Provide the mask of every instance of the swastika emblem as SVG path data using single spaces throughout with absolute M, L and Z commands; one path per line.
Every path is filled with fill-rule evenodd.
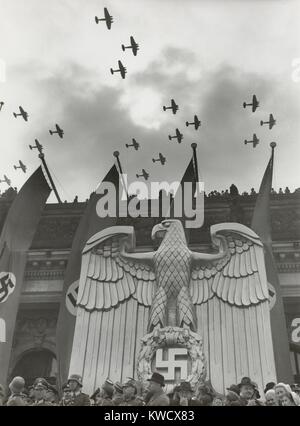
M 77 299 L 79 288 L 79 280 L 76 280 L 75 282 L 70 285 L 66 294 L 66 306 L 68 310 L 71 315 L 76 316 L 77 309 L 76 302 L 77 304 Z
M 164 353 L 163 349 L 158 349 L 156 352 L 156 362 L 155 366 L 157 371 L 162 373 L 164 376 L 166 381 L 170 381 L 174 382 L 180 380 L 186 380 L 188 376 L 188 352 L 186 348 L 168 348 L 166 352 Z
M 9 272 L 0 272 L 0 303 L 4 303 L 8 298 L 11 293 L 15 290 L 16 284 L 16 278 L 14 274 Z

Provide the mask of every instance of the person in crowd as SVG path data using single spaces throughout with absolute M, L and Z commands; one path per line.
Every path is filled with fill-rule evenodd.
M 53 405 L 51 403 L 47 401 L 46 395 L 48 388 L 49 385 L 47 381 L 43 378 L 39 378 L 35 380 L 33 390 L 33 401 L 31 405 L 34 406 L 49 406 Z
M 169 404 L 169 400 L 168 396 L 164 393 L 163 388 L 165 385 L 165 381 L 164 376 L 156 372 L 154 372 L 149 380 L 148 378 L 149 384 L 149 391 L 151 394 L 151 396 L 149 400 L 146 405 L 149 406 L 168 406 Z
M 277 383 L 272 382 L 268 382 L 270 383 L 267 383 L 264 390 L 264 394 L 266 394 L 267 391 L 270 390 L 274 389 L 276 384 Z
M 279 405 L 282 405 L 282 400 L 284 395 L 292 394 L 291 393 L 292 391 L 290 386 L 288 384 L 282 383 L 278 383 L 275 387 L 276 398 Z
M 228 388 L 227 389 L 227 393 L 225 399 L 224 405 L 227 406 L 240 406 L 242 405 L 239 394 L 240 390 L 238 386 L 233 384 Z
M 261 405 L 258 401 L 258 400 L 260 396 L 258 392 L 256 383 L 252 381 L 249 377 L 243 377 L 241 381 L 238 385 L 239 389 L 239 394 L 241 403 L 243 406 L 252 405 Z
M 113 402 L 112 399 L 114 391 L 114 386 L 113 382 L 109 379 L 106 379 L 105 383 L 102 386 L 100 390 L 99 387 L 91 398 L 95 400 L 95 405 L 98 406 L 113 406 Z
M 62 393 L 62 398 L 59 404 L 61 406 L 71 406 L 72 404 L 72 392 L 70 387 L 68 383 L 66 383 L 62 385 L 62 389 L 63 395 Z
M 91 405 L 96 406 L 101 406 L 102 404 L 101 388 L 100 390 L 99 386 L 91 396 L 90 398 L 91 402 Z
M 284 394 L 282 397 L 281 401 L 281 405 L 284 406 L 300 406 L 300 398 L 296 393 L 292 391 L 291 393 Z
M 46 391 L 46 400 L 50 403 L 55 406 L 58 405 L 59 398 L 59 394 L 58 391 L 55 386 L 53 386 L 50 384 L 48 384 L 48 387 Z
M 136 382 L 132 379 L 129 379 L 123 386 L 123 393 L 124 401 L 119 405 L 126 406 L 140 406 L 142 405 L 141 401 L 137 398 L 137 386 Z
M 90 401 L 89 396 L 82 392 L 82 380 L 81 376 L 76 374 L 72 374 L 69 378 L 68 380 L 68 384 L 72 393 L 72 405 L 77 406 L 88 406 L 90 405 Z
M 118 406 L 121 405 L 124 400 L 123 391 L 123 386 L 120 382 L 116 382 L 114 385 L 114 389 L 113 393 L 112 400 L 114 406 Z
M 198 387 L 197 398 L 200 403 L 201 406 L 211 406 L 214 398 L 215 397 L 215 393 L 210 383 L 208 382 L 202 384 Z
M 200 401 L 193 396 L 194 394 L 193 390 L 190 383 L 185 381 L 179 385 L 174 388 L 172 397 L 171 395 L 170 398 L 170 405 L 175 406 L 198 406 L 200 405 Z
M 25 388 L 25 380 L 21 377 L 16 377 L 10 382 L 9 387 L 11 394 L 8 400 L 6 405 L 9 406 L 24 406 L 26 405 L 25 398 L 25 392 L 24 394 Z
M 278 406 L 277 400 L 276 398 L 276 394 L 274 389 L 270 389 L 265 392 L 266 407 L 267 406 Z
M 293 392 L 295 392 L 299 397 L 300 395 L 300 385 L 296 383 L 295 383 L 291 385 L 291 388 Z

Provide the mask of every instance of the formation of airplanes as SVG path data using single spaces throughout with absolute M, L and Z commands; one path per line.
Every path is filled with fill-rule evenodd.
M 96 16 L 95 15 L 95 20 L 96 24 L 100 24 L 98 23 L 104 20 L 109 31 L 111 28 L 111 26 L 113 22 L 113 18 L 108 11 L 108 10 L 105 6 L 104 11 L 104 18 L 99 18 Z
M 58 124 L 56 124 L 56 129 L 55 131 L 51 130 L 49 130 L 50 135 L 57 134 L 58 134 L 58 136 L 62 139 L 64 135 L 64 131 L 60 128 Z
M 252 112 L 255 112 L 256 110 L 259 106 L 259 102 L 255 94 L 254 94 L 252 98 L 252 102 L 250 103 L 244 102 L 242 107 L 246 108 L 247 106 L 251 106 Z M 269 114 L 269 120 L 267 121 L 260 120 L 260 125 L 262 126 L 266 124 L 269 128 L 271 130 L 276 123 L 276 121 L 273 116 L 273 114 Z M 259 140 L 255 133 L 253 135 L 253 139 L 248 141 L 249 140 L 244 140 L 244 144 L 252 144 L 254 149 L 259 143 Z
M 253 139 L 248 141 L 249 140 L 245 140 L 244 143 L 244 144 L 248 145 L 246 144 L 253 144 L 253 148 L 254 148 L 259 144 L 259 140 L 254 132 L 253 137 Z
M 140 145 L 133 137 L 132 142 L 132 144 L 126 144 L 126 146 L 127 148 L 132 147 L 134 147 L 135 150 L 138 151 L 140 147 Z
M 163 165 L 164 166 L 166 162 L 166 157 L 161 153 L 159 153 L 159 158 L 157 159 L 153 158 L 152 161 L 153 163 L 158 162 L 160 162 L 162 166 Z
M 27 168 L 26 164 L 25 166 L 21 160 L 19 160 L 19 166 L 15 166 L 14 164 L 14 168 L 15 170 L 20 169 L 25 173 L 26 173 Z
M 107 8 L 105 6 L 104 11 L 104 17 L 100 18 L 97 16 L 95 16 L 95 20 L 96 24 L 99 24 L 99 22 L 105 22 L 108 30 L 111 30 L 112 25 L 114 21 L 113 17 L 109 12 Z M 132 50 L 133 55 L 136 56 L 139 49 L 139 45 L 135 40 L 133 36 L 130 36 L 130 43 L 127 47 L 123 44 L 121 44 L 122 51 L 125 52 L 126 48 Z M 122 63 L 120 59 L 118 62 L 118 67 L 120 68 L 116 69 L 110 68 L 110 71 L 112 75 L 115 73 L 120 73 L 123 80 L 125 77 L 127 72 L 126 68 Z
M 183 139 L 183 134 L 178 130 L 180 129 L 176 128 L 176 134 L 173 136 L 169 135 L 168 137 L 170 141 L 173 139 L 177 139 L 178 143 L 181 143 Z
M 19 116 L 21 116 L 27 123 L 29 115 L 28 114 L 22 107 L 23 106 L 19 106 L 19 109 L 20 113 L 16 113 L 14 112 L 13 114 L 16 119 Z
M 146 180 L 148 180 L 150 175 L 149 174 L 145 169 L 142 169 L 142 173 L 139 175 L 140 174 L 136 174 L 137 179 L 138 178 L 142 177 Z

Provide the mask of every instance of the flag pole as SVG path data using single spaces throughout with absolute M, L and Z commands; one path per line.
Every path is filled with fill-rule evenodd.
M 55 194 L 59 204 L 62 204 L 62 202 L 59 195 L 53 180 L 49 170 L 45 159 L 45 155 L 41 152 L 39 155 L 39 157 L 41 160 L 46 172 L 48 178 L 50 182 L 52 188 Z
M 119 151 L 115 151 L 113 154 L 113 155 L 116 159 L 118 166 L 124 191 L 125 191 L 127 199 L 128 199 L 128 194 L 126 185 L 124 180 L 122 166 L 120 160 L 120 155 Z

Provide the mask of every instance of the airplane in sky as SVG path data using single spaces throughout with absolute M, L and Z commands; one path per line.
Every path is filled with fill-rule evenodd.
M 187 120 L 186 124 L 187 128 L 189 125 L 194 125 L 195 129 L 195 130 L 199 130 L 198 129 L 201 125 L 201 120 L 200 122 L 197 116 L 198 115 L 195 115 L 194 118 L 194 122 L 189 123 Z
M 179 110 L 179 106 L 176 103 L 174 99 L 171 99 L 171 106 L 163 106 L 163 111 L 165 111 L 169 109 L 171 109 L 174 115 L 175 115 L 178 110 Z
M 173 136 L 169 135 L 168 137 L 170 141 L 173 139 L 177 139 L 178 143 L 181 143 L 183 139 L 183 134 L 179 131 L 180 130 L 176 128 L 176 135 Z
M 104 18 L 99 18 L 96 16 L 95 15 L 95 20 L 96 24 L 99 24 L 100 21 L 105 21 L 106 23 L 107 28 L 110 30 L 111 28 L 111 26 L 114 21 L 113 22 L 113 17 L 109 14 L 108 10 L 105 6 L 104 11 Z
M 272 114 L 270 114 L 269 117 L 269 121 L 263 122 L 265 121 L 260 121 L 260 125 L 263 126 L 264 124 L 268 124 L 269 125 L 269 129 L 273 129 L 271 128 L 276 124 L 276 120 L 274 118 Z
M 0 183 L 6 183 L 10 188 L 11 184 L 11 180 L 5 175 L 4 174 L 4 179 L 2 180 L 0 180 Z
M 20 113 L 13 113 L 13 114 L 16 119 L 18 116 L 22 116 L 25 121 L 27 122 L 28 120 L 28 116 L 29 116 L 27 112 L 20 106 L 19 107 Z
M 127 149 L 128 148 L 131 147 L 135 147 L 134 148 L 137 152 L 140 147 L 140 145 L 133 137 L 132 142 L 134 143 L 130 144 L 126 144 Z
M 244 102 L 243 105 L 244 109 L 245 108 L 248 106 L 252 106 L 252 112 L 255 112 L 256 110 L 259 106 L 259 102 L 256 97 L 256 95 L 253 95 L 252 99 L 252 103 L 248 103 Z
M 135 42 L 134 38 L 131 35 L 130 40 L 130 45 L 128 46 L 126 46 L 122 44 L 122 46 L 121 46 L 123 51 L 125 51 L 125 49 L 131 49 L 133 53 L 134 56 L 136 56 L 139 49 L 139 45 Z
M 253 137 L 253 139 L 248 141 L 246 139 L 244 142 L 245 145 L 249 144 L 253 144 L 253 148 L 254 148 L 259 144 L 259 140 L 254 132 Z
M 21 160 L 19 160 L 19 166 L 15 166 L 14 164 L 14 168 L 15 170 L 20 169 L 25 173 L 26 173 L 27 167 L 27 166 L 23 164 Z
M 56 124 L 56 129 L 55 131 L 49 130 L 50 135 L 57 134 L 58 134 L 61 139 L 62 139 L 64 135 L 64 131 L 60 128 L 58 124 Z
M 146 172 L 145 169 L 142 169 L 142 173 L 141 175 L 137 174 L 136 175 L 137 178 L 143 177 L 145 180 L 148 180 L 150 175 L 148 175 L 150 174 Z
M 158 162 L 160 162 L 162 166 L 163 165 L 164 166 L 166 162 L 166 157 L 163 156 L 163 154 L 159 153 L 159 158 L 157 159 L 152 158 L 154 159 L 152 159 L 153 163 Z
M 33 145 L 29 145 L 29 147 L 31 150 L 36 149 L 38 150 L 41 155 L 43 151 L 43 146 L 41 145 L 37 139 L 35 139 L 35 141 L 36 145 L 32 146 Z
M 125 78 L 125 76 L 127 72 L 127 70 L 123 65 L 121 61 L 119 59 L 118 63 L 119 69 L 113 70 L 111 67 L 110 71 L 112 75 L 113 74 L 119 72 L 120 72 L 121 75 L 124 80 Z
M 0 111 L 1 111 L 4 105 L 4 103 L 2 100 L 0 103 Z

